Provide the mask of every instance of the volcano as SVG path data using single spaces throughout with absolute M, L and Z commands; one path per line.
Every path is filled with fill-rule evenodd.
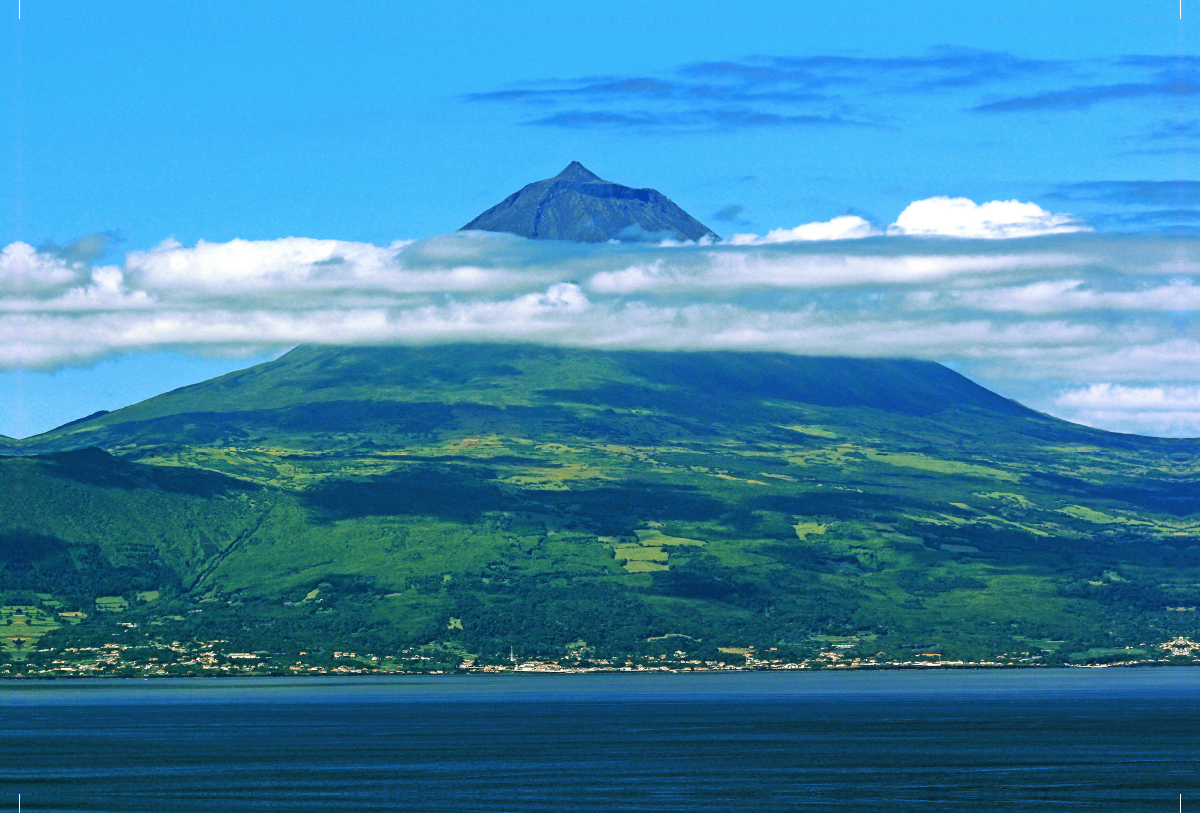
M 531 239 L 563 240 L 577 242 L 661 242 L 666 239 L 680 241 L 718 240 L 718 236 L 658 191 L 647 188 L 633 188 L 602 179 L 575 160 L 554 178 L 531 183 L 472 220 L 462 229 L 512 233 Z

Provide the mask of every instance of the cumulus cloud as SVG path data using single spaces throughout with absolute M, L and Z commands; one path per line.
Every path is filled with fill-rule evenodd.
M 133 251 L 126 257 L 126 268 L 146 286 L 243 293 L 248 291 L 305 286 L 351 285 L 371 276 L 390 260 L 393 252 L 373 246 L 339 241 L 289 237 L 271 241 L 251 241 L 236 239 L 226 243 L 211 243 L 201 240 L 194 246 L 186 248 L 172 238 L 147 251 Z
M 949 237 L 976 239 L 1011 239 L 1091 230 L 1089 226 L 1069 214 L 1047 212 L 1035 203 L 1013 200 L 987 202 L 979 205 L 969 199 L 940 196 L 913 202 L 907 206 L 885 232 L 861 217 L 850 215 L 836 217 L 829 221 L 808 223 L 789 229 L 774 229 L 764 236 L 753 234 L 735 234 L 727 242 L 733 245 L 763 245 L 779 243 L 861 239 L 886 234 L 894 236 Z
M 987 202 L 979 205 L 969 199 L 939 196 L 911 203 L 888 228 L 888 233 L 893 235 L 957 237 L 979 239 L 1003 239 L 1086 231 L 1090 228 L 1069 214 L 1057 214 L 1046 211 L 1036 204 L 1013 200 Z
M 22 242 L 14 242 L 0 250 L 0 294 L 49 291 L 79 279 L 79 271 L 65 260 L 53 253 L 39 251 L 32 246 Z
M 774 229 L 764 236 L 752 234 L 734 234 L 729 242 L 734 245 L 754 245 L 793 242 L 859 239 L 878 235 L 883 233 L 868 221 L 858 216 L 847 215 L 833 218 L 829 221 L 804 224 L 791 229 Z
M 183 245 L 173 241 L 126 254 L 122 261 L 95 267 L 17 242 L 0 250 L 0 367 L 52 368 L 137 349 L 197 349 L 224 354 L 282 349 L 301 343 L 364 344 L 457 341 L 524 341 L 609 348 L 754 349 L 828 355 L 909 356 L 948 362 L 992 382 L 1026 382 L 1028 393 L 1040 381 L 1115 401 L 1117 388 L 1165 388 L 1166 407 L 1088 404 L 1077 394 L 1040 406 L 1092 422 L 1178 432 L 1188 407 L 1178 388 L 1200 388 L 1200 278 L 1200 236 L 1116 236 L 1084 232 L 1041 234 L 1034 239 L 958 240 L 912 236 L 855 240 L 811 239 L 816 228 L 785 237 L 710 244 L 574 244 L 479 232 L 459 233 L 383 246 L 306 238 Z M 827 235 L 838 232 L 837 219 L 821 225 Z M 1089 390 L 1097 382 L 1107 382 L 1108 390 Z
M 169 239 L 148 251 L 133 251 L 126 257 L 126 269 L 131 279 L 151 289 L 199 292 L 216 296 L 239 296 L 253 292 L 338 291 L 409 293 L 461 291 L 506 287 L 504 270 L 474 267 L 468 262 L 453 262 L 470 254 L 455 246 L 450 253 L 434 242 L 423 250 L 441 263 L 431 266 L 417 258 L 415 262 L 406 262 L 403 251 L 414 241 L 399 241 L 383 247 L 353 242 L 290 237 L 265 241 L 233 240 L 224 244 L 200 241 L 192 248 Z

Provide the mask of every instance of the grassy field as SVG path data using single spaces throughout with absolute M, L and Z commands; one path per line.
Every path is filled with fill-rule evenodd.
M 4 652 L 18 656 L 37 647 L 39 639 L 46 634 L 62 626 L 53 613 L 40 605 L 8 605 L 0 606 L 0 645 Z

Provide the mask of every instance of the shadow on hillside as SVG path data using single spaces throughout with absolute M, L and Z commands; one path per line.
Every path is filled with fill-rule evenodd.
M 0 586 L 7 590 L 28 590 L 75 596 L 120 595 L 135 590 L 156 588 L 178 582 L 175 574 L 163 565 L 155 550 L 130 551 L 135 560 L 121 565 L 114 564 L 95 544 L 72 544 L 52 536 L 19 529 L 0 533 Z
M 1124 478 L 1109 483 L 1096 483 L 1056 473 L 1036 473 L 1033 477 L 1034 482 L 1056 493 L 1092 501 L 1108 501 L 1133 505 L 1146 510 L 1162 512 L 1182 517 L 1200 513 L 1200 484 L 1195 477 L 1180 477 L 1176 479 Z
M 627 533 L 646 520 L 712 520 L 728 510 L 727 504 L 684 487 L 636 481 L 592 489 L 576 489 L 561 492 L 526 489 L 502 489 L 493 481 L 496 472 L 483 466 L 418 466 L 368 478 L 346 479 L 328 482 L 303 493 L 306 505 L 332 521 L 368 516 L 424 516 L 472 524 L 489 512 L 530 510 L 569 514 L 594 526 L 599 534 Z
M 92 486 L 130 490 L 148 488 L 165 492 L 209 499 L 234 493 L 261 490 L 258 485 L 214 472 L 135 463 L 119 459 L 97 448 L 87 448 L 73 451 L 45 454 L 36 457 L 47 474 L 58 478 Z
M 486 512 L 501 510 L 510 503 L 497 486 L 487 481 L 495 475 L 491 470 L 478 467 L 441 468 L 418 466 L 367 478 L 344 479 L 328 482 L 304 492 L 303 498 L 308 506 L 331 520 L 339 520 L 370 516 L 426 516 L 460 522 L 473 522 Z

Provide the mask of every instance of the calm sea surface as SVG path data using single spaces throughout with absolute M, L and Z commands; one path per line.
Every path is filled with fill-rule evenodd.
M 53 682 L 0 685 L 0 812 L 16 808 L 20 792 L 24 810 L 201 813 L 212 811 L 656 811 L 863 810 L 896 811 L 1176 811 L 1183 793 L 1185 810 L 1200 811 L 1200 669 L 1116 670 L 1029 672 L 408 677 L 390 678 Z

